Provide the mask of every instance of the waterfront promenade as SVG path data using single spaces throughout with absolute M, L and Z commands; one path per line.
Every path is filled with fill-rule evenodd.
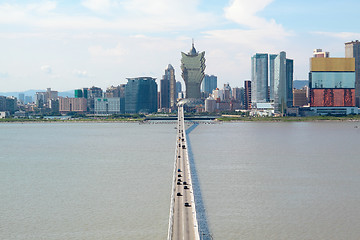
M 196 216 L 196 212 L 193 189 L 190 169 L 186 138 L 183 107 L 180 106 L 178 112 L 177 135 L 175 157 L 172 194 L 171 201 L 169 223 L 168 240 L 186 240 L 199 239 L 198 225 Z

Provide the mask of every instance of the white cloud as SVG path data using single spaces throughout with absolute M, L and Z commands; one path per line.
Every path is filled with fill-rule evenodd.
M 89 73 L 85 70 L 74 70 L 73 72 L 76 77 L 81 78 L 86 78 L 90 77 Z
M 73 15 L 56 12 L 56 2 L 51 1 L 47 1 L 36 4 L 0 4 L 0 24 L 20 24 L 24 26 L 33 26 L 51 29 L 74 29 L 117 30 L 152 32 L 162 32 L 186 30 L 195 30 L 205 26 L 211 26 L 217 23 L 218 17 L 210 13 L 201 11 L 196 8 L 200 0 L 172 0 L 170 4 L 167 0 L 126 0 L 121 2 L 112 0 L 83 0 L 82 4 L 96 13 L 103 13 L 109 15 L 105 17 L 101 17 L 97 15 L 85 15 L 83 14 Z
M 91 10 L 95 12 L 102 13 L 106 13 L 110 11 L 112 7 L 116 6 L 116 2 L 108 0 L 83 0 L 82 3 L 82 5 Z
M 7 78 L 9 76 L 7 72 L 0 72 L 0 78 Z
M 93 46 L 89 47 L 89 51 L 91 55 L 96 56 L 120 56 L 124 55 L 126 51 L 125 50 L 119 43 L 115 48 L 102 48 L 104 47 L 97 45 L 99 46 Z
M 41 71 L 47 74 L 51 74 L 52 73 L 52 69 L 51 66 L 47 65 L 44 65 L 40 67 Z
M 329 37 L 343 39 L 341 40 L 348 41 L 354 40 L 356 39 L 360 39 L 360 33 L 352 32 L 313 32 L 313 34 Z

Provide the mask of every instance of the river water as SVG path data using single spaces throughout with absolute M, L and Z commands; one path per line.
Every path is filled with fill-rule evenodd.
M 0 124 L 0 239 L 166 239 L 167 233 L 176 132 L 174 124 L 100 123 L 39 123 L 15 124 Z M 191 130 L 189 137 L 210 232 L 215 239 L 360 239 L 360 159 L 359 155 L 360 123 L 352 122 L 268 123 L 248 123 L 200 124 Z

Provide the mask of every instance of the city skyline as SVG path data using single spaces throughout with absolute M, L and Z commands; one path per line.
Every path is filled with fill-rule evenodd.
M 306 1 L 288 2 L 283 0 L 231 1 L 173 1 L 169 4 L 163 0 L 146 1 L 142 0 L 124 1 L 113 1 L 83 0 L 76 1 L 4 1 L 0 5 L 1 54 L 0 59 L 0 92 L 21 91 L 32 89 L 44 89 L 48 87 L 64 91 L 90 86 L 98 86 L 104 89 L 108 86 L 126 83 L 126 78 L 144 76 L 157 78 L 158 84 L 165 68 L 169 63 L 175 67 L 176 80 L 182 82 L 180 66 L 181 52 L 188 48 L 193 37 L 199 49 L 206 52 L 207 66 L 205 74 L 218 76 L 219 87 L 228 81 L 232 87 L 242 87 L 244 80 L 251 78 L 251 55 L 263 52 L 274 53 L 285 51 L 290 58 L 294 60 L 294 80 L 307 78 L 312 50 L 318 48 L 326 49 L 334 57 L 344 57 L 344 43 L 360 38 L 355 21 L 356 11 L 360 3 L 355 1 L 320 1 L 314 2 Z

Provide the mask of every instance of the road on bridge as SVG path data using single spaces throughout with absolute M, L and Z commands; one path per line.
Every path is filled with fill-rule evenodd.
M 172 235 L 172 239 L 179 240 L 187 240 L 198 239 L 197 223 L 196 219 L 194 202 L 193 189 L 191 185 L 192 184 L 187 149 L 186 138 L 183 107 L 179 107 L 178 113 L 177 134 L 177 154 L 176 163 L 177 169 L 175 169 L 176 183 L 174 191 L 175 191 L 174 195 L 173 195 L 175 199 L 174 204 Z

